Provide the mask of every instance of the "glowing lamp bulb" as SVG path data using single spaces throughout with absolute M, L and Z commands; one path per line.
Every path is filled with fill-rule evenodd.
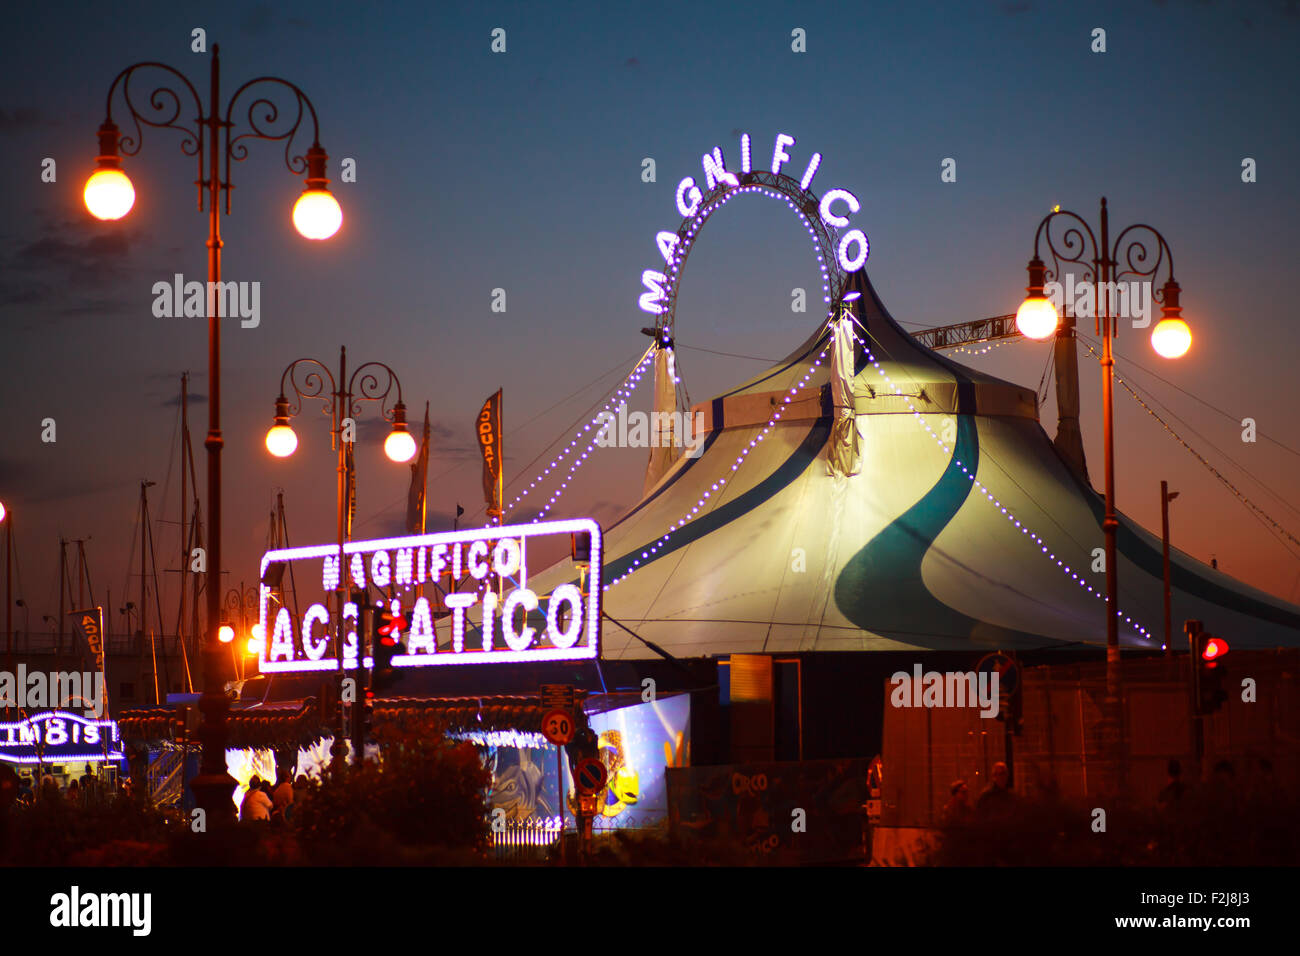
M 1162 357 L 1169 359 L 1179 358 L 1186 354 L 1190 347 L 1192 337 L 1187 323 L 1180 318 L 1164 318 L 1157 324 L 1152 333 L 1151 339 L 1154 350 Z
M 313 240 L 324 240 L 333 236 L 341 226 L 343 217 L 340 205 L 327 189 L 319 188 L 308 188 L 299 197 L 293 206 L 292 217 L 295 228 L 303 237 Z
M 228 644 L 234 640 L 234 629 L 228 625 L 220 625 L 218 632 L 218 638 L 221 643 Z
M 118 168 L 104 167 L 95 170 L 86 182 L 83 194 L 85 204 L 90 213 L 96 218 L 103 221 L 122 219 L 130 210 L 134 204 L 135 192 L 129 177 Z
M 255 637 L 252 637 L 247 642 L 247 653 L 251 656 L 256 656 L 260 654 L 263 648 L 263 642 Z
M 277 424 L 268 430 L 265 442 L 267 449 L 272 455 L 282 458 L 290 456 L 296 449 L 298 442 L 296 434 L 290 426 L 282 424 Z
M 1046 339 L 1055 333 L 1059 322 L 1055 308 L 1049 300 L 1040 296 L 1030 296 L 1023 301 L 1016 314 L 1016 324 L 1019 331 L 1027 338 L 1038 340 Z
M 7 512 L 2 502 L 0 502 L 0 523 L 4 520 Z
M 416 442 L 404 425 L 395 425 L 393 430 L 386 439 L 384 446 L 385 453 L 390 460 L 396 463 L 408 462 L 416 454 Z

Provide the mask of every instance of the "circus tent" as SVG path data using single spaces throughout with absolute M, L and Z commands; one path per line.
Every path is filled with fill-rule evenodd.
M 951 361 L 918 343 L 895 323 L 861 269 L 852 275 L 845 305 L 854 315 L 822 326 L 784 360 L 701 406 L 707 434 L 699 457 L 679 456 L 628 513 L 604 531 L 604 611 L 623 627 L 604 627 L 605 659 L 655 657 L 646 640 L 676 657 L 810 651 L 1021 649 L 1105 644 L 1105 575 L 1099 566 L 1104 501 L 1063 459 L 1039 423 L 1035 392 Z M 1194 618 L 1241 648 L 1300 644 L 1300 610 L 1175 551 L 1172 557 L 1173 621 Z M 1122 515 L 1118 541 L 1120 640 L 1125 647 L 1159 648 L 1163 636 L 1161 541 Z M 580 575 L 568 559 L 532 578 L 540 594 Z M 844 433 L 846 418 L 856 424 L 857 448 Z

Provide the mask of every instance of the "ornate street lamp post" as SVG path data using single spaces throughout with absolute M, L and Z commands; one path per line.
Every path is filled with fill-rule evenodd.
M 1152 346 L 1163 358 L 1179 358 L 1188 351 L 1192 337 L 1179 306 L 1180 287 L 1174 278 L 1172 254 L 1163 235 L 1143 223 L 1125 228 L 1110 244 L 1107 203 L 1103 196 L 1100 209 L 1100 243 L 1087 222 L 1074 212 L 1055 210 L 1040 222 L 1035 235 L 1033 257 L 1030 261 L 1028 294 L 1017 313 L 1017 326 L 1028 338 L 1045 339 L 1056 332 L 1059 322 L 1054 306 L 1045 293 L 1045 284 L 1062 279 L 1062 266 L 1082 265 L 1082 283 L 1095 283 L 1095 314 L 1102 343 L 1105 479 L 1105 567 L 1107 579 L 1107 661 L 1112 664 L 1119 661 L 1118 623 L 1117 538 L 1118 521 L 1115 503 L 1113 403 L 1113 341 L 1120 318 L 1113 314 L 1112 283 L 1152 280 L 1152 300 L 1161 303 L 1162 318 L 1152 331 Z M 1163 286 L 1155 290 L 1153 281 L 1163 267 L 1169 274 Z M 1040 240 L 1044 240 L 1051 262 L 1050 269 L 1039 256 Z M 1052 227 L 1060 222 L 1063 230 L 1058 240 L 1052 233 Z
M 1103 525 L 1106 581 L 1106 623 L 1107 645 L 1106 690 L 1099 727 L 1102 747 L 1113 759 L 1115 792 L 1122 795 L 1127 789 L 1127 756 L 1123 742 L 1123 715 L 1120 697 L 1120 670 L 1117 539 L 1118 520 L 1115 502 L 1113 385 L 1113 341 L 1120 317 L 1114 313 L 1116 284 L 1130 280 L 1152 283 L 1151 301 L 1162 303 L 1162 318 L 1152 331 L 1152 347 L 1164 358 L 1179 358 L 1189 349 L 1192 337 L 1179 306 L 1180 287 L 1175 280 L 1172 253 L 1162 234 L 1146 224 L 1128 226 L 1111 243 L 1106 198 L 1100 202 L 1100 239 L 1080 215 L 1057 208 L 1041 221 L 1035 233 L 1034 252 L 1028 266 L 1027 296 L 1017 313 L 1017 326 L 1026 337 L 1044 339 L 1056 333 L 1060 321 L 1044 286 L 1061 280 L 1063 266 L 1082 265 L 1082 283 L 1093 283 L 1096 330 L 1102 341 L 1105 502 Z M 1153 285 L 1160 270 L 1167 269 L 1168 278 L 1159 290 Z M 1060 334 L 1074 337 L 1074 314 Z M 1050 267 L 1039 257 L 1041 239 L 1051 259 Z M 1053 236 L 1053 227 L 1061 225 L 1059 241 Z
M 324 363 L 307 357 L 293 361 L 282 374 L 280 392 L 276 400 L 274 423 L 264 439 L 269 452 L 276 457 L 289 457 L 299 444 L 289 420 L 300 413 L 304 399 L 316 399 L 324 403 L 323 413 L 331 418 L 331 446 L 337 453 L 337 508 L 338 574 L 335 615 L 335 648 L 341 681 L 345 669 L 344 612 L 348 602 L 349 567 L 344 558 L 344 545 L 351 537 L 352 503 L 355 493 L 355 473 L 352 449 L 355 438 L 356 418 L 361 412 L 363 400 L 379 403 L 383 419 L 393 424 L 384 446 L 386 457 L 397 463 L 409 461 L 416 453 L 416 444 L 407 426 L 400 382 L 391 368 L 380 362 L 365 363 L 347 375 L 346 348 L 341 348 L 337 378 Z M 330 764 L 335 773 L 343 771 L 342 694 Z M 354 667 L 360 692 L 366 636 L 360 620 L 360 608 L 358 613 Z M 358 692 L 353 711 L 354 736 L 358 749 L 357 760 L 362 760 L 364 742 L 359 739 L 360 712 L 365 700 Z M 397 401 L 390 408 L 387 401 L 395 389 Z M 293 402 L 286 397 L 291 389 Z
M 342 212 L 327 187 L 325 151 L 320 146 L 316 111 L 306 96 L 295 84 L 276 77 L 260 77 L 240 85 L 221 112 L 219 46 L 213 45 L 210 71 L 209 106 L 205 114 L 200 93 L 181 72 L 158 62 L 142 62 L 126 68 L 113 80 L 107 97 L 106 118 L 99 131 L 98 167 L 87 182 L 83 195 L 89 212 L 100 220 L 121 219 L 134 204 L 134 186 L 121 168 L 121 157 L 137 155 L 142 145 L 142 125 L 181 131 L 181 152 L 198 159 L 198 208 L 208 212 L 208 277 L 209 429 L 206 437 L 209 544 L 206 563 L 217 581 L 221 564 L 221 531 L 220 326 L 214 283 L 221 282 L 221 195 L 224 190 L 225 214 L 230 212 L 231 162 L 247 159 L 247 140 L 285 141 L 285 163 L 292 174 L 305 177 L 305 190 L 294 205 L 293 220 L 300 233 L 310 239 L 326 239 L 341 226 Z M 227 773 L 225 756 L 228 701 L 223 690 L 220 640 L 220 588 L 210 582 L 206 589 L 206 625 L 202 648 L 203 694 L 199 704 L 203 720 L 198 732 L 203 748 L 201 771 L 190 785 L 210 824 L 234 823 L 233 791 L 237 782 Z M 147 95 L 143 113 L 132 99 L 132 80 L 161 73 L 161 83 Z M 113 100 L 119 90 L 133 127 L 124 137 L 113 120 Z M 293 145 L 304 122 L 310 118 L 313 145 L 303 154 L 293 154 Z M 293 101 L 283 118 L 274 96 Z M 241 111 L 246 130 L 236 134 L 236 107 Z M 181 112 L 193 107 L 193 118 Z
M 245 587 L 242 581 L 239 587 L 227 589 L 224 599 L 225 619 L 221 631 L 221 640 L 231 646 L 232 663 L 235 668 L 236 679 L 243 680 L 245 671 L 242 659 L 247 650 L 247 645 L 250 635 L 249 619 L 259 613 L 259 593 L 257 589 Z M 238 620 L 238 631 L 232 624 Z

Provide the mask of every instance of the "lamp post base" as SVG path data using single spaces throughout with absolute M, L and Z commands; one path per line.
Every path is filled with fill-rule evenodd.
M 196 805 L 204 810 L 207 816 L 206 825 L 209 830 L 232 825 L 236 822 L 235 808 L 233 794 L 238 785 L 237 781 L 227 773 L 212 775 L 201 774 L 189 782 L 190 789 L 195 794 Z

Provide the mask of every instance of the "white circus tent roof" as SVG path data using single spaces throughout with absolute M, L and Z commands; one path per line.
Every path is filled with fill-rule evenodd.
M 1094 550 L 1103 546 L 1103 500 L 1066 466 L 1038 421 L 1034 391 L 980 373 L 926 349 L 900 328 L 881 304 L 863 269 L 852 277 L 858 323 L 852 389 L 860 438 L 861 471 L 850 477 L 829 474 L 826 454 L 834 415 L 830 366 L 831 328 L 820 328 L 786 359 L 702 406 L 709 431 L 700 457 L 681 457 L 638 504 L 605 531 L 604 607 L 611 617 L 678 658 L 744 652 L 1023 648 L 1105 643 L 1105 574 L 1093 572 Z M 1300 610 L 1175 551 L 1172 571 L 1175 628 L 1189 617 L 1241 647 L 1300 645 Z M 1125 646 L 1159 647 L 1163 620 L 1160 540 L 1121 516 L 1119 541 L 1120 639 Z M 645 644 L 607 623 L 602 656 L 613 659 L 654 657 Z M 530 586 L 541 594 L 579 575 L 569 560 L 534 576 Z

